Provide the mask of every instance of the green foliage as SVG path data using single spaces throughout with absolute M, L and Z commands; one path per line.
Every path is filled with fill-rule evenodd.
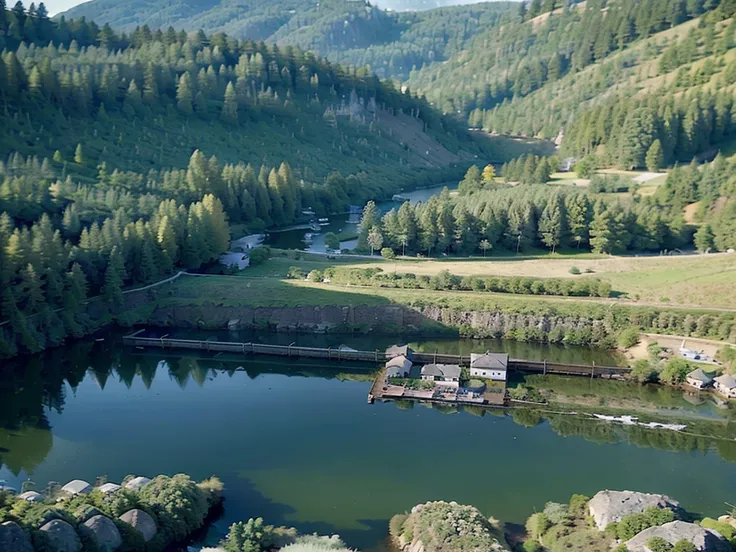
M 552 523 L 544 513 L 535 513 L 528 518 L 525 525 L 527 532 L 532 540 L 538 541 L 552 525 Z
M 675 519 L 674 513 L 669 509 L 662 509 L 654 507 L 650 507 L 641 513 L 630 514 L 622 519 L 618 524 L 616 529 L 618 538 L 625 541 L 629 540 L 642 531 L 650 527 L 659 526 L 672 521 Z
M 270 247 L 266 246 L 260 246 L 251 250 L 249 254 L 249 264 L 252 266 L 258 266 L 262 264 L 268 260 L 271 256 L 271 251 Z
M 329 277 L 332 284 L 369 286 L 387 288 L 450 290 L 535 295 L 586 296 L 596 297 L 610 295 L 610 287 L 597 279 L 583 279 L 574 281 L 567 279 L 546 279 L 511 277 L 494 277 L 490 278 L 470 277 L 461 278 L 452 274 L 446 270 L 441 271 L 433 277 L 419 276 L 409 273 L 385 273 L 379 268 L 370 268 L 364 269 L 354 268 L 331 267 L 325 270 L 325 276 Z
M 568 509 L 568 505 L 552 502 L 547 502 L 545 506 L 543 513 L 552 524 L 556 525 L 569 523 L 572 520 Z
M 657 537 L 650 538 L 647 542 L 647 548 L 653 552 L 668 552 L 672 550 L 673 546 L 667 541 L 661 537 Z
M 570 499 L 568 506 L 568 510 L 570 514 L 576 517 L 584 517 L 587 515 L 588 511 L 587 505 L 590 500 L 590 497 L 580 494 L 573 494 Z
M 307 276 L 304 270 L 297 266 L 291 266 L 288 270 L 286 277 L 289 279 L 303 280 Z
M 396 257 L 396 255 L 392 248 L 385 247 L 381 249 L 381 255 L 384 259 L 389 260 L 394 260 Z
M 326 248 L 334 250 L 340 250 L 340 241 L 337 235 L 332 232 L 329 232 L 324 235 L 324 240 Z
M 307 277 L 309 281 L 314 282 L 322 282 L 324 278 L 324 273 L 320 270 L 315 269 L 315 270 L 310 271 Z
M 181 474 L 171 477 L 162 475 L 158 476 L 138 493 L 140 501 L 154 512 L 159 522 L 159 529 L 165 532 L 171 540 L 179 541 L 195 530 L 200 528 L 209 509 L 208 496 L 206 492 L 201 489 L 186 475 Z
M 685 540 L 681 540 L 676 542 L 673 548 L 673 552 L 697 552 L 697 548 L 692 542 Z
M 684 382 L 687 375 L 692 369 L 689 363 L 683 359 L 677 358 L 673 358 L 667 362 L 659 375 L 661 381 L 670 385 L 676 385 Z
M 618 340 L 619 347 L 624 349 L 628 349 L 639 343 L 641 334 L 639 328 L 633 326 L 623 330 L 623 331 L 619 333 Z
M 575 275 L 580 275 L 581 273 L 580 269 L 576 266 L 572 266 L 568 271 L 570 274 Z
M 392 517 L 389 523 L 389 532 L 392 537 L 397 538 L 401 535 L 403 531 L 403 527 L 404 523 L 408 517 L 408 514 L 397 514 Z
M 638 359 L 633 366 L 630 375 L 631 378 L 640 383 L 648 383 L 658 381 L 659 375 L 655 367 L 653 367 L 647 359 Z
M 533 540 L 529 540 L 524 542 L 523 547 L 523 552 L 543 552 L 544 549 L 541 544 Z
M 264 525 L 263 518 L 251 519 L 246 522 L 238 522 L 230 526 L 228 534 L 223 544 L 223 546 L 226 552 L 262 552 L 271 549 L 274 544 L 275 536 L 273 526 Z

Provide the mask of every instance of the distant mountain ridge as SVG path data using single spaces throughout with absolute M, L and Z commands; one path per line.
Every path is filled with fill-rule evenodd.
M 448 58 L 476 34 L 498 25 L 500 21 L 519 10 L 517 2 L 465 2 L 472 5 L 456 6 L 459 0 L 384 0 L 377 6 L 364 0 L 280 0 L 276 3 L 264 0 L 92 0 L 57 16 L 76 19 L 83 17 L 99 24 L 108 24 L 115 29 L 130 32 L 145 25 L 151 29 L 202 30 L 209 34 L 223 32 L 234 37 L 292 46 L 311 51 L 334 62 L 355 66 L 367 66 L 379 76 L 406 79 L 411 71 Z M 433 9 L 439 6 L 454 6 Z

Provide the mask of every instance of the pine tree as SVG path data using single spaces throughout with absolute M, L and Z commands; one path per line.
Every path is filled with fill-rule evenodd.
M 613 224 L 610 213 L 604 208 L 596 209 L 590 228 L 590 242 L 593 252 L 598 253 L 610 253 L 613 249 L 615 238 L 612 228 Z
M 110 309 L 111 313 L 116 313 L 123 309 L 122 279 L 120 276 L 120 268 L 122 261 L 116 248 L 114 248 L 114 252 L 110 257 L 104 276 L 104 284 L 102 288 L 102 295 Z
M 710 224 L 702 224 L 694 236 L 694 243 L 697 249 L 702 252 L 708 252 L 714 248 L 714 236 Z
M 361 219 L 358 228 L 358 249 L 364 249 L 369 246 L 367 241 L 370 230 L 380 224 L 379 213 L 374 201 L 369 201 L 364 207 Z
M 538 231 L 541 241 L 554 253 L 556 249 L 561 243 L 563 232 L 563 206 L 559 196 L 555 193 L 548 201 L 540 217 L 538 224 Z
M 229 82 L 225 91 L 222 115 L 223 120 L 230 122 L 236 122 L 238 119 L 238 101 L 236 92 L 232 82 Z
M 662 167 L 664 163 L 664 155 L 661 141 L 657 138 L 652 144 L 646 155 L 646 163 L 647 169 L 651 172 L 658 172 Z
M 193 99 L 193 95 L 191 77 L 189 72 L 184 72 L 178 81 L 176 97 L 177 99 L 177 106 L 179 110 L 187 114 L 192 113 L 193 109 L 192 101 Z
M 368 234 L 367 241 L 368 246 L 371 248 L 371 255 L 373 255 L 375 250 L 380 250 L 383 245 L 383 236 L 380 230 L 379 226 L 375 226 L 370 229 Z
M 74 162 L 79 165 L 85 165 L 86 160 L 84 156 L 83 149 L 81 143 L 76 146 L 74 157 Z
M 178 248 L 175 231 L 170 219 L 168 216 L 163 216 L 159 225 L 157 237 L 158 242 L 163 252 L 168 256 L 172 263 L 176 264 L 179 260 Z

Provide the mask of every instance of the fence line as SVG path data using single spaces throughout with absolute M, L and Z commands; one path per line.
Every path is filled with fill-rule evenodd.
M 165 336 L 160 338 L 146 338 L 138 335 L 145 330 L 141 330 L 123 338 L 124 345 L 142 348 L 177 349 L 197 350 L 213 352 L 227 352 L 246 355 L 251 354 L 306 358 L 324 358 L 329 360 L 370 362 L 376 364 L 386 362 L 397 355 L 383 351 L 363 351 L 327 348 L 305 347 L 290 345 L 272 345 L 249 342 L 234 342 L 188 339 L 173 339 Z M 631 370 L 626 367 L 586 365 L 555 363 L 517 359 L 509 359 L 508 370 L 596 377 L 618 375 L 625 375 Z M 412 360 L 420 365 L 432 363 L 470 365 L 470 356 L 456 355 L 440 353 L 412 353 Z

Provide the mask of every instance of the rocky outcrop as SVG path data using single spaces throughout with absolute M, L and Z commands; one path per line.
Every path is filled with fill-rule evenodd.
M 49 552 L 81 552 L 82 548 L 81 540 L 74 528 L 68 523 L 62 520 L 56 519 L 47 523 L 40 528 L 40 531 L 44 533 L 47 541 L 47 546 L 46 550 Z
M 104 514 L 99 509 L 89 504 L 85 504 L 76 509 L 73 515 L 78 523 L 83 523 L 95 516 Z
M 642 512 L 650 507 L 663 508 L 670 508 L 676 511 L 679 510 L 679 502 L 665 495 L 643 493 L 628 491 L 615 491 L 605 490 L 597 493 L 590 501 L 588 505 L 590 514 L 600 530 L 604 530 L 610 523 L 620 521 L 625 517 L 629 515 Z
M 130 490 L 135 491 L 139 491 L 146 486 L 151 483 L 152 480 L 146 477 L 138 476 L 124 483 L 124 488 Z
M 628 552 L 650 552 L 647 544 L 653 537 L 659 537 L 674 545 L 679 541 L 684 540 L 690 542 L 701 552 L 728 552 L 732 550 L 728 542 L 716 531 L 704 528 L 698 525 L 681 521 L 674 521 L 657 527 L 651 527 L 641 532 L 625 543 Z
M 108 518 L 102 515 L 95 515 L 79 526 L 80 530 L 89 534 L 95 541 L 100 549 L 115 552 L 122 544 L 122 538 L 118 529 L 114 522 Z
M 395 519 L 391 522 L 394 539 L 399 548 L 404 552 L 442 552 L 454 550 L 461 550 L 491 552 L 504 552 L 508 550 L 503 539 L 501 528 L 495 525 L 475 508 L 451 502 L 437 501 L 415 506 L 407 517 L 398 516 L 400 524 Z
M 119 517 L 120 520 L 126 523 L 138 531 L 142 534 L 146 542 L 150 541 L 157 533 L 156 523 L 150 515 L 144 511 L 139 509 L 134 509 L 125 513 Z
M 15 522 L 9 521 L 4 523 L 0 524 L 0 550 L 18 552 L 33 552 L 33 547 L 29 537 L 25 531 Z

